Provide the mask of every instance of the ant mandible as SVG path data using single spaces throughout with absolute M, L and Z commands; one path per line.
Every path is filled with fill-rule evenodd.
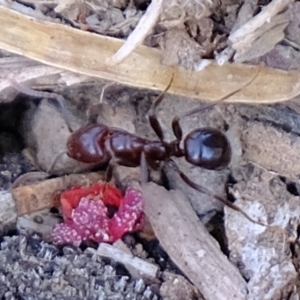
M 163 99 L 165 94 L 171 85 L 173 77 L 164 91 L 158 96 L 152 105 L 149 116 L 149 121 L 159 140 L 151 140 L 143 138 L 118 128 L 112 128 L 102 124 L 94 124 L 85 126 L 72 133 L 67 142 L 67 155 L 79 162 L 99 164 L 110 163 L 131 167 L 145 166 L 147 164 L 153 168 L 157 167 L 160 162 L 164 162 L 179 174 L 183 181 L 188 185 L 199 192 L 204 193 L 222 202 L 231 208 L 243 214 L 246 218 L 255 223 L 263 224 L 254 220 L 240 208 L 226 199 L 215 194 L 204 187 L 192 181 L 179 168 L 172 157 L 184 157 L 190 163 L 195 166 L 210 170 L 219 170 L 228 166 L 231 159 L 231 149 L 230 144 L 224 133 L 217 129 L 208 127 L 196 129 L 187 134 L 183 141 L 183 148 L 180 148 L 183 136 L 182 130 L 180 124 L 180 117 L 174 117 L 172 124 L 172 129 L 176 140 L 169 142 L 165 141 L 163 131 L 159 121 L 156 115 L 156 109 Z M 242 89 L 238 89 L 216 102 L 222 101 Z M 204 109 L 202 108 L 191 111 L 183 116 L 186 116 Z M 255 76 L 247 85 L 254 80 Z

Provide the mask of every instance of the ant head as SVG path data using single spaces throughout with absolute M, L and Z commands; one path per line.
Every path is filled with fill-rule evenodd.
M 216 170 L 224 168 L 228 166 L 230 162 L 231 158 L 231 148 L 228 140 L 224 134 L 220 131 L 216 129 L 210 128 L 200 128 L 202 129 L 197 129 L 189 133 L 186 137 L 184 141 L 184 147 L 185 157 L 187 161 L 196 166 L 211 170 Z
M 106 163 L 109 159 L 109 155 L 105 149 L 105 139 L 108 134 L 108 129 L 105 125 L 97 124 L 93 124 L 81 128 L 73 133 L 69 138 L 67 144 L 67 152 L 68 156 L 80 162 L 89 163 Z

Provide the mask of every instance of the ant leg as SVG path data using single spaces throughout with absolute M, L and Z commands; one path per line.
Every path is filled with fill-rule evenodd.
M 34 90 L 27 86 L 19 83 L 13 80 L 14 79 L 9 79 L 9 81 L 13 87 L 19 91 L 20 92 L 28 95 L 34 97 L 52 99 L 56 100 L 60 107 L 63 118 L 65 121 L 70 132 L 74 132 L 73 131 L 71 127 L 68 112 L 68 110 L 66 106 L 66 102 L 64 97 L 60 95 L 55 93 L 42 91 L 38 91 Z
M 104 95 L 106 91 L 106 89 L 116 84 L 115 82 L 110 82 L 106 84 L 105 84 L 102 89 L 100 96 L 100 98 L 99 103 L 102 104 L 103 102 Z
M 172 123 L 172 129 L 175 136 L 178 142 L 180 142 L 182 140 L 183 132 L 182 134 L 182 129 L 180 123 L 180 117 L 177 116 L 173 118 Z
M 104 181 L 106 182 L 110 182 L 111 181 L 113 177 L 115 172 L 114 173 L 115 169 L 115 163 L 111 162 L 113 163 L 109 162 L 107 169 L 105 171 Z
M 158 136 L 159 140 L 163 142 L 164 140 L 164 136 L 162 128 L 156 116 L 157 115 L 150 115 L 149 117 L 149 121 L 152 128 L 156 134 Z
M 107 182 L 112 181 L 110 180 L 114 177 L 116 181 L 117 182 L 122 183 L 118 175 L 117 177 L 117 173 L 115 168 L 118 164 L 118 162 L 117 161 L 112 159 L 109 163 L 107 168 L 105 172 L 105 177 L 104 181 Z M 148 170 L 146 158 L 144 151 L 141 154 L 140 164 L 141 176 L 141 185 L 146 184 L 148 181 Z
M 149 121 L 152 128 L 160 140 L 161 141 L 163 142 L 164 140 L 164 136 L 162 128 L 157 118 L 156 114 L 156 110 L 157 106 L 161 103 L 164 97 L 166 92 L 167 92 L 171 85 L 173 80 L 174 73 L 173 72 L 172 77 L 168 85 L 165 89 L 155 100 L 150 109 L 149 117 Z
M 176 163 L 171 159 L 169 159 L 166 163 L 174 170 L 175 170 L 186 184 L 192 188 L 200 192 L 208 195 L 212 197 L 221 202 L 232 209 L 239 212 L 245 216 L 248 220 L 254 223 L 264 226 L 269 226 L 265 224 L 252 218 L 245 212 L 240 208 L 228 200 L 213 193 L 209 190 L 202 186 L 196 183 L 189 179 L 187 175 L 181 171 Z

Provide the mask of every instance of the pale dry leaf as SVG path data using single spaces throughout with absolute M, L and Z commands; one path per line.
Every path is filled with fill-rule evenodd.
M 128 85 L 156 90 L 164 90 L 174 72 L 174 79 L 169 91 L 170 93 L 211 101 L 215 101 L 236 90 L 242 89 L 225 101 L 230 102 L 259 103 L 273 103 L 288 100 L 296 96 L 300 93 L 299 71 L 283 71 L 254 66 L 234 64 L 225 64 L 221 67 L 213 62 L 199 72 L 191 71 L 179 67 L 174 68 L 162 65 L 160 61 L 161 57 L 161 51 L 143 46 L 137 47 L 136 51 L 122 63 L 110 68 L 105 65 L 106 59 L 112 56 L 123 43 L 121 40 L 97 35 L 74 29 L 64 25 L 36 20 L 0 6 L 0 21 L 1 25 L 0 38 L 0 49 L 23 55 L 49 65 L 86 75 L 114 81 Z M 249 86 L 242 88 L 258 72 L 257 78 Z
M 234 57 L 234 62 L 240 63 L 254 59 L 260 57 L 265 54 L 274 49 L 275 45 L 284 39 L 285 34 L 284 31 L 288 24 L 288 21 L 284 21 L 284 22 L 273 27 L 265 33 L 261 34 L 259 32 L 259 37 L 250 45 L 252 46 L 243 51 L 237 51 Z
M 287 17 L 290 21 L 290 23 L 286 30 L 286 37 L 290 40 L 300 45 L 300 2 L 297 2 L 290 4 L 288 9 L 286 13 Z
M 232 33 L 230 35 L 228 39 L 231 43 L 232 48 L 240 51 L 244 51 L 251 46 L 252 42 L 258 38 L 257 34 L 255 32 L 265 24 L 270 22 L 272 17 L 273 17 L 282 11 L 288 4 L 292 2 L 292 0 L 273 0 L 271 3 L 264 7 L 263 7 L 262 11 L 247 22 L 238 29 Z
M 235 32 L 237 30 L 243 25 L 247 22 L 252 19 L 254 13 L 256 8 L 257 8 L 257 4 L 258 0 L 245 0 L 243 4 L 238 13 L 237 18 L 231 30 L 231 33 Z

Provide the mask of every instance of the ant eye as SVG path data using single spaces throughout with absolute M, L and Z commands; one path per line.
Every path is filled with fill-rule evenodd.
M 231 158 L 231 150 L 230 145 L 225 135 L 220 131 L 216 129 L 210 128 L 203 128 L 201 129 L 197 129 L 193 131 L 187 135 L 184 141 L 185 156 L 187 161 L 194 165 L 201 167 L 206 169 L 213 170 L 221 169 L 228 166 L 230 162 Z

